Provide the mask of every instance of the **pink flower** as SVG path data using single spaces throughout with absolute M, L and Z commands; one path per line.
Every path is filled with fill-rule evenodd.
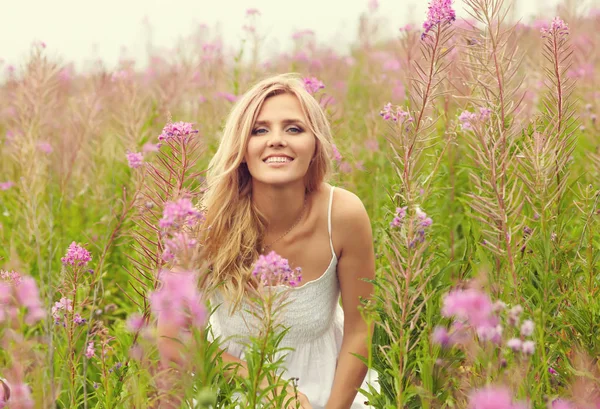
M 126 155 L 128 162 L 129 167 L 134 169 L 140 167 L 144 163 L 143 160 L 143 154 L 139 152 L 128 152 Z
M 288 285 L 291 287 L 295 287 L 301 282 L 301 269 L 297 267 L 294 271 L 290 267 L 287 259 L 283 258 L 273 251 L 272 251 L 267 255 L 260 255 L 254 266 L 252 274 L 264 285 L 270 286 L 283 285 Z
M 164 229 L 173 227 L 175 228 L 183 226 L 184 224 L 191 225 L 197 221 L 203 219 L 203 214 L 194 207 L 190 199 L 186 198 L 182 198 L 174 202 L 167 202 L 163 211 L 163 217 L 159 222 L 159 226 Z
M 336 145 L 334 144 L 332 144 L 332 146 L 333 160 L 339 164 L 341 163 L 342 159 L 343 158 Z
M 455 21 L 456 17 L 455 11 L 452 8 L 452 0 L 432 0 L 429 4 L 428 9 L 427 18 L 423 25 L 424 32 L 422 35 L 422 39 L 431 30 L 437 25 L 441 25 Z
M 365 141 L 365 145 L 366 149 L 372 152 L 376 152 L 379 151 L 379 144 L 377 140 L 378 139 L 369 139 Z
M 79 267 L 87 265 L 91 258 L 91 253 L 84 248 L 73 241 L 69 247 L 65 256 L 66 257 L 61 258 L 61 261 L 64 265 L 79 266 Z
M 145 323 L 144 317 L 141 314 L 135 313 L 131 314 L 130 314 L 127 320 L 126 325 L 129 331 L 132 332 L 138 332 L 144 327 Z
M 325 88 L 325 86 L 322 81 L 321 81 L 314 77 L 307 77 L 303 79 L 304 82 L 304 86 L 307 91 L 312 94 L 316 93 L 319 90 Z
M 94 342 L 89 342 L 86 348 L 86 350 L 85 354 L 86 358 L 90 359 L 95 356 Z
M 395 122 L 404 123 L 409 123 L 413 121 L 413 119 L 408 111 L 404 111 L 403 107 L 397 106 L 392 106 L 392 104 L 388 102 L 383 108 L 380 112 L 380 116 L 385 120 L 391 120 Z
M 4 379 L 0 378 L 0 409 L 4 408 L 10 396 L 10 389 L 8 385 Z
M 154 144 L 150 142 L 148 142 L 142 146 L 142 152 L 146 153 L 149 152 L 158 152 L 162 144 L 158 143 L 159 144 Z
M 79 326 L 83 325 L 86 321 L 79 313 L 75 313 L 73 317 L 73 323 L 78 326 Z
M 185 122 L 176 122 L 174 123 L 168 123 L 163 129 L 161 133 L 158 138 L 161 141 L 167 141 L 171 139 L 177 139 L 185 141 L 187 137 L 199 132 L 193 129 L 193 124 Z
M 443 347 L 447 347 L 450 343 L 450 337 L 448 332 L 446 328 L 441 326 L 436 326 L 432 334 L 432 341 L 437 344 L 441 345 Z
M 258 9 L 254 8 L 250 8 L 246 10 L 246 14 L 247 16 L 260 15 L 260 13 Z
M 520 331 L 522 336 L 527 337 L 532 335 L 535 327 L 534 322 L 530 320 L 525 320 L 521 326 L 521 330 Z
M 176 232 L 172 237 L 164 240 L 165 248 L 163 255 L 163 259 L 166 261 L 170 261 L 174 259 L 175 255 L 188 249 L 192 249 L 197 245 L 197 240 L 190 237 L 184 232 Z
M 237 101 L 238 97 L 235 95 L 231 93 L 225 92 L 216 92 L 216 97 L 220 98 L 232 103 L 236 101 Z
M 53 152 L 53 148 L 51 144 L 47 142 L 41 141 L 37 143 L 37 149 L 44 153 L 49 154 Z
M 26 307 L 28 312 L 25 320 L 28 325 L 32 325 L 45 317 L 45 311 L 43 308 L 40 298 L 37 284 L 34 278 L 29 276 L 24 276 L 15 287 L 16 299 L 22 306 Z
M 532 341 L 524 341 L 522 345 L 522 352 L 527 355 L 533 355 L 535 351 L 535 343 Z
M 172 323 L 180 329 L 189 322 L 195 327 L 201 327 L 205 325 L 207 317 L 207 313 L 205 305 L 200 294 L 197 289 L 197 276 L 192 272 L 177 272 L 163 271 L 161 274 L 161 287 L 149 295 L 149 299 L 152 312 L 157 316 L 159 315 L 167 321 Z
M 352 166 L 350 163 L 346 161 L 342 161 L 342 162 L 339 167 L 340 171 L 343 173 L 347 174 L 352 172 Z
M 513 338 L 507 341 L 507 346 L 514 352 L 522 351 L 521 350 L 523 345 L 522 341 L 518 338 Z
M 470 395 L 468 409 L 513 409 L 524 408 L 524 405 L 519 403 L 517 404 L 513 403 L 512 395 L 509 390 L 503 387 L 493 387 L 489 386 L 475 391 Z
M 446 317 L 455 317 L 469 325 L 476 327 L 496 327 L 498 322 L 497 317 L 493 315 L 493 307 L 490 299 L 488 295 L 474 289 L 467 289 L 465 290 L 453 290 L 444 296 L 443 301 L 442 315 Z
M 53 318 L 55 322 L 55 324 L 59 324 L 63 316 L 63 312 L 61 311 L 66 311 L 71 312 L 73 309 L 72 304 L 72 300 L 67 298 L 63 297 L 59 301 L 55 302 L 54 306 L 52 307 L 51 312 Z
M 375 12 L 378 8 L 379 7 L 379 3 L 378 0 L 369 0 L 368 5 L 368 7 L 371 12 Z
M 14 186 L 14 183 L 12 181 L 9 181 L 5 182 L 0 182 L 0 191 L 5 191 L 9 189 Z
M 553 401 L 551 405 L 551 409 L 574 409 L 573 405 L 567 401 L 562 399 L 557 399 Z
M 403 206 L 405 207 L 400 207 L 396 208 L 396 213 L 391 223 L 390 221 L 390 227 L 394 228 L 398 228 L 402 226 L 403 221 L 406 216 L 407 212 L 407 206 Z
M 33 409 L 35 404 L 29 386 L 25 384 L 17 384 L 15 385 L 11 385 L 10 390 L 10 408 L 19 409 Z
M 540 28 L 540 32 L 542 33 L 542 37 L 545 38 L 553 36 L 559 36 L 563 37 L 569 35 L 569 29 L 568 25 L 563 20 L 556 16 L 549 25 L 545 25 Z

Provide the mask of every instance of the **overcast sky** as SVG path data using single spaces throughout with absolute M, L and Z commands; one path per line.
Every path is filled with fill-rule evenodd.
M 291 34 L 296 30 L 311 29 L 315 31 L 319 41 L 343 45 L 355 39 L 359 15 L 368 9 L 369 0 L 106 0 L 100 1 L 82 0 L 0 0 L 0 57 L 6 65 L 22 63 L 33 41 L 42 41 L 46 43 L 48 52 L 74 62 L 80 67 L 83 61 L 101 57 L 110 67 L 115 64 L 122 52 L 122 47 L 126 47 L 127 55 L 141 62 L 145 62 L 148 24 L 151 28 L 153 45 L 160 47 L 168 47 L 174 45 L 177 39 L 190 34 L 197 25 L 203 23 L 213 26 L 220 23 L 226 46 L 238 44 L 242 34 L 242 27 L 246 22 L 245 12 L 249 8 L 256 8 L 261 12 L 259 31 L 267 34 L 268 44 L 282 51 L 288 48 Z M 424 19 L 428 0 L 379 0 L 378 14 L 387 18 L 390 26 L 384 28 L 391 35 L 396 35 L 398 28 L 410 22 L 421 24 Z M 560 0 L 516 0 L 516 15 L 526 20 L 539 10 L 548 15 Z M 459 16 L 464 16 L 462 0 L 454 0 Z M 579 2 L 595 2 L 598 0 L 571 0 Z

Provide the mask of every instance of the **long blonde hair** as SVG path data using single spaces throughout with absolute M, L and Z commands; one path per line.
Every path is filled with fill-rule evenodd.
M 266 226 L 265 220 L 252 201 L 252 179 L 246 164 L 242 162 L 244 157 L 249 137 L 260 110 L 265 100 L 273 96 L 287 93 L 297 97 L 308 123 L 308 128 L 316 137 L 316 149 L 314 158 L 305 177 L 306 193 L 311 193 L 328 177 L 331 171 L 332 138 L 329 124 L 325 114 L 314 97 L 305 90 L 303 82 L 298 75 L 290 73 L 269 77 L 257 83 L 240 98 L 232 109 L 226 121 L 218 149 L 209 164 L 207 175 L 207 188 L 203 196 L 202 204 L 205 214 L 206 235 L 203 240 L 204 246 L 204 256 L 210 267 L 210 272 L 207 278 L 209 289 L 218 285 L 221 293 L 237 307 L 244 296 L 252 265 L 258 257 L 263 240 Z

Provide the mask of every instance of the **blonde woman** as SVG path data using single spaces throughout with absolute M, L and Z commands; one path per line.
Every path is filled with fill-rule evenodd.
M 258 255 L 274 251 L 288 260 L 292 268 L 302 267 L 302 279 L 300 285 L 290 290 L 287 307 L 282 311 L 283 324 L 290 327 L 282 346 L 294 348 L 286 357 L 286 376 L 297 379 L 301 407 L 306 409 L 365 408 L 365 397 L 356 394 L 366 378 L 367 368 L 354 354 L 366 356 L 371 329 L 359 313 L 360 300 L 371 297 L 373 287 L 365 280 L 374 278 L 374 251 L 369 218 L 360 199 L 351 192 L 328 185 L 327 179 L 331 172 L 332 138 L 328 121 L 318 102 L 304 87 L 303 81 L 293 74 L 282 74 L 260 81 L 238 100 L 227 119 L 218 149 L 209 166 L 206 192 L 202 203 L 210 232 L 205 244 L 205 256 L 211 266 L 211 282 L 220 284 L 213 299 L 220 305 L 211 318 L 213 332 L 225 340 L 223 359 L 239 363 L 245 369 L 243 340 L 252 334 L 243 311 L 244 289 Z M 168 324 L 158 322 L 163 335 L 170 336 Z M 166 351 L 175 346 L 165 338 L 161 347 Z

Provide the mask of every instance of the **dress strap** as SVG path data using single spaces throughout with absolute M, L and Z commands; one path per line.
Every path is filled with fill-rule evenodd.
M 328 229 L 330 245 L 332 253 L 332 255 L 335 255 L 334 247 L 332 241 L 332 233 L 331 220 L 332 206 L 333 196 L 334 186 L 332 186 L 330 192 L 329 204 L 328 209 Z

